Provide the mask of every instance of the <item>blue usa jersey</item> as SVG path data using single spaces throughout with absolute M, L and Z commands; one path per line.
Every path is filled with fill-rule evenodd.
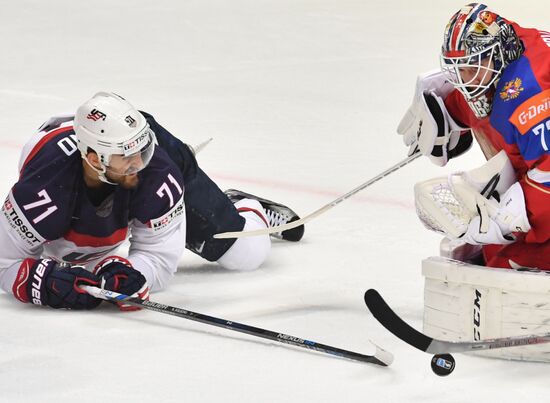
M 135 268 L 142 272 L 152 288 L 161 288 L 169 277 L 176 271 L 177 263 L 185 245 L 185 209 L 183 201 L 184 186 L 180 170 L 161 148 L 157 146 L 148 167 L 139 172 L 139 185 L 134 189 L 126 189 L 120 186 L 103 185 L 100 190 L 87 188 L 83 179 L 83 161 L 77 148 L 71 116 L 52 118 L 25 147 L 21 156 L 19 180 L 11 189 L 2 207 L 0 241 L 9 242 L 13 248 L 11 253 L 0 255 L 0 285 L 6 290 L 19 260 L 41 256 L 72 264 L 83 264 L 90 269 L 100 259 L 112 253 L 130 236 L 130 249 L 128 258 Z M 10 273 L 1 273 L 9 269 Z

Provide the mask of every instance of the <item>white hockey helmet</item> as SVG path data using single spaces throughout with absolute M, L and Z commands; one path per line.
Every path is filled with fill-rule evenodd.
M 445 30 L 441 56 L 441 67 L 448 79 L 464 96 L 470 107 L 479 119 L 485 117 L 491 112 L 492 103 L 487 96 L 494 89 L 504 70 L 508 65 L 519 58 L 523 52 L 523 45 L 510 22 L 489 9 L 486 5 L 479 3 L 469 3 L 452 16 Z
M 78 108 L 74 121 L 74 130 L 76 134 L 78 148 L 84 160 L 89 163 L 86 157 L 90 149 L 98 155 L 101 166 L 100 170 L 90 165 L 99 175 L 100 180 L 104 182 L 114 184 L 105 177 L 106 172 L 121 176 L 133 174 L 145 168 L 150 161 L 154 152 L 155 136 L 144 116 L 127 101 L 117 94 L 106 92 L 99 92 Z M 114 160 L 113 156 L 116 156 L 116 167 Z

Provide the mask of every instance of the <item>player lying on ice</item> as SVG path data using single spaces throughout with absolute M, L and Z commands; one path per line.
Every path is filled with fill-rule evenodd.
M 415 190 L 417 209 L 422 220 L 428 227 L 471 245 L 482 245 L 484 266 L 505 268 L 526 267 L 550 270 L 550 160 L 548 150 L 550 140 L 550 33 L 533 29 L 527 29 L 501 17 L 482 4 L 474 3 L 465 6 L 451 18 L 445 29 L 441 58 L 441 71 L 427 73 L 418 78 L 414 101 L 399 125 L 398 131 L 412 152 L 418 151 L 427 156 L 437 165 L 444 166 L 449 159 L 466 151 L 475 136 L 489 162 L 473 171 L 452 174 L 447 178 L 438 178 L 417 184 Z
M 159 290 L 166 286 L 177 269 L 178 260 L 185 247 L 209 261 L 217 261 L 222 267 L 232 270 L 255 270 L 266 258 L 270 249 L 270 235 L 233 239 L 214 239 L 212 235 L 222 232 L 260 229 L 298 219 L 293 211 L 282 205 L 235 190 L 223 193 L 198 166 L 193 151 L 156 122 L 151 115 L 139 111 L 117 94 L 100 92 L 77 109 L 76 115 L 54 116 L 41 126 L 38 133 L 24 146 L 19 165 L 19 180 L 11 189 L 4 203 L 0 217 L 0 287 L 21 301 L 58 308 L 79 309 L 93 309 L 102 302 L 84 292 L 78 285 L 94 285 L 129 295 L 148 298 L 149 290 Z M 291 241 L 300 241 L 304 230 L 302 226 L 284 232 L 278 236 Z M 111 255 L 128 237 L 131 242 L 127 258 Z M 135 309 L 121 305 L 121 309 Z

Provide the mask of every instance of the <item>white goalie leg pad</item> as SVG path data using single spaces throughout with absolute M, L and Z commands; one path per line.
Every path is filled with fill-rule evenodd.
M 506 154 L 502 151 L 481 167 L 470 171 L 453 173 L 448 177 L 439 177 L 415 184 L 415 201 L 418 215 L 425 226 L 432 230 L 443 233 L 453 238 L 458 238 L 465 234 L 472 219 L 477 216 L 481 216 L 482 231 L 487 232 L 489 228 L 489 218 L 497 215 L 500 207 L 498 201 L 493 197 L 502 195 L 516 181 L 515 172 Z M 508 217 L 507 221 L 514 221 L 514 217 Z
M 424 298 L 424 321 L 423 330 L 428 336 L 449 341 L 474 341 L 495 338 L 550 333 L 550 273 L 533 269 L 497 269 L 474 265 L 441 257 L 430 257 L 422 262 L 422 273 L 425 277 Z M 509 359 L 550 362 L 550 344 L 539 344 L 528 346 L 523 346 L 473 352 L 471 354 Z
M 230 270 L 250 271 L 259 268 L 268 256 L 271 245 L 270 235 L 261 235 L 257 236 L 238 238 L 236 241 L 226 253 L 220 257 L 217 262 L 223 267 Z M 249 231 L 267 228 L 265 213 L 261 205 L 257 200 L 247 199 L 243 199 L 234 204 L 237 209 L 244 209 L 248 211 L 241 211 L 238 213 L 246 219 L 245 225 L 242 231 Z M 263 214 L 263 219 L 259 216 Z

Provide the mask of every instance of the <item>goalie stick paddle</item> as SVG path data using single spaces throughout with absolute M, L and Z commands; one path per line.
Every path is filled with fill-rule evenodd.
M 412 346 L 422 351 L 433 354 L 440 354 L 458 352 L 463 352 L 520 346 L 545 343 L 550 342 L 550 333 L 546 333 L 538 335 L 517 336 L 489 339 L 481 341 L 465 342 L 460 342 L 446 341 L 432 338 L 416 330 L 408 324 L 393 311 L 377 291 L 373 289 L 369 289 L 365 294 L 364 299 L 368 308 L 375 318 L 388 330 L 403 341 Z
M 292 229 L 305 224 L 322 214 L 331 209 L 338 204 L 378 181 L 390 174 L 398 170 L 421 156 L 420 152 L 416 152 L 403 160 L 367 181 L 331 202 L 302 218 L 292 222 L 259 230 L 245 231 L 227 232 L 215 234 L 213 237 L 217 239 L 238 238 L 249 236 L 255 236 L 276 233 Z
M 389 366 L 393 360 L 392 354 L 375 345 L 376 351 L 374 355 L 362 354 L 327 345 L 285 334 L 243 324 L 194 312 L 188 310 L 130 296 L 92 286 L 81 286 L 81 288 L 94 297 L 110 301 L 124 301 L 124 303 L 145 309 L 179 317 L 206 324 L 266 339 L 331 355 L 352 360 L 384 366 Z

